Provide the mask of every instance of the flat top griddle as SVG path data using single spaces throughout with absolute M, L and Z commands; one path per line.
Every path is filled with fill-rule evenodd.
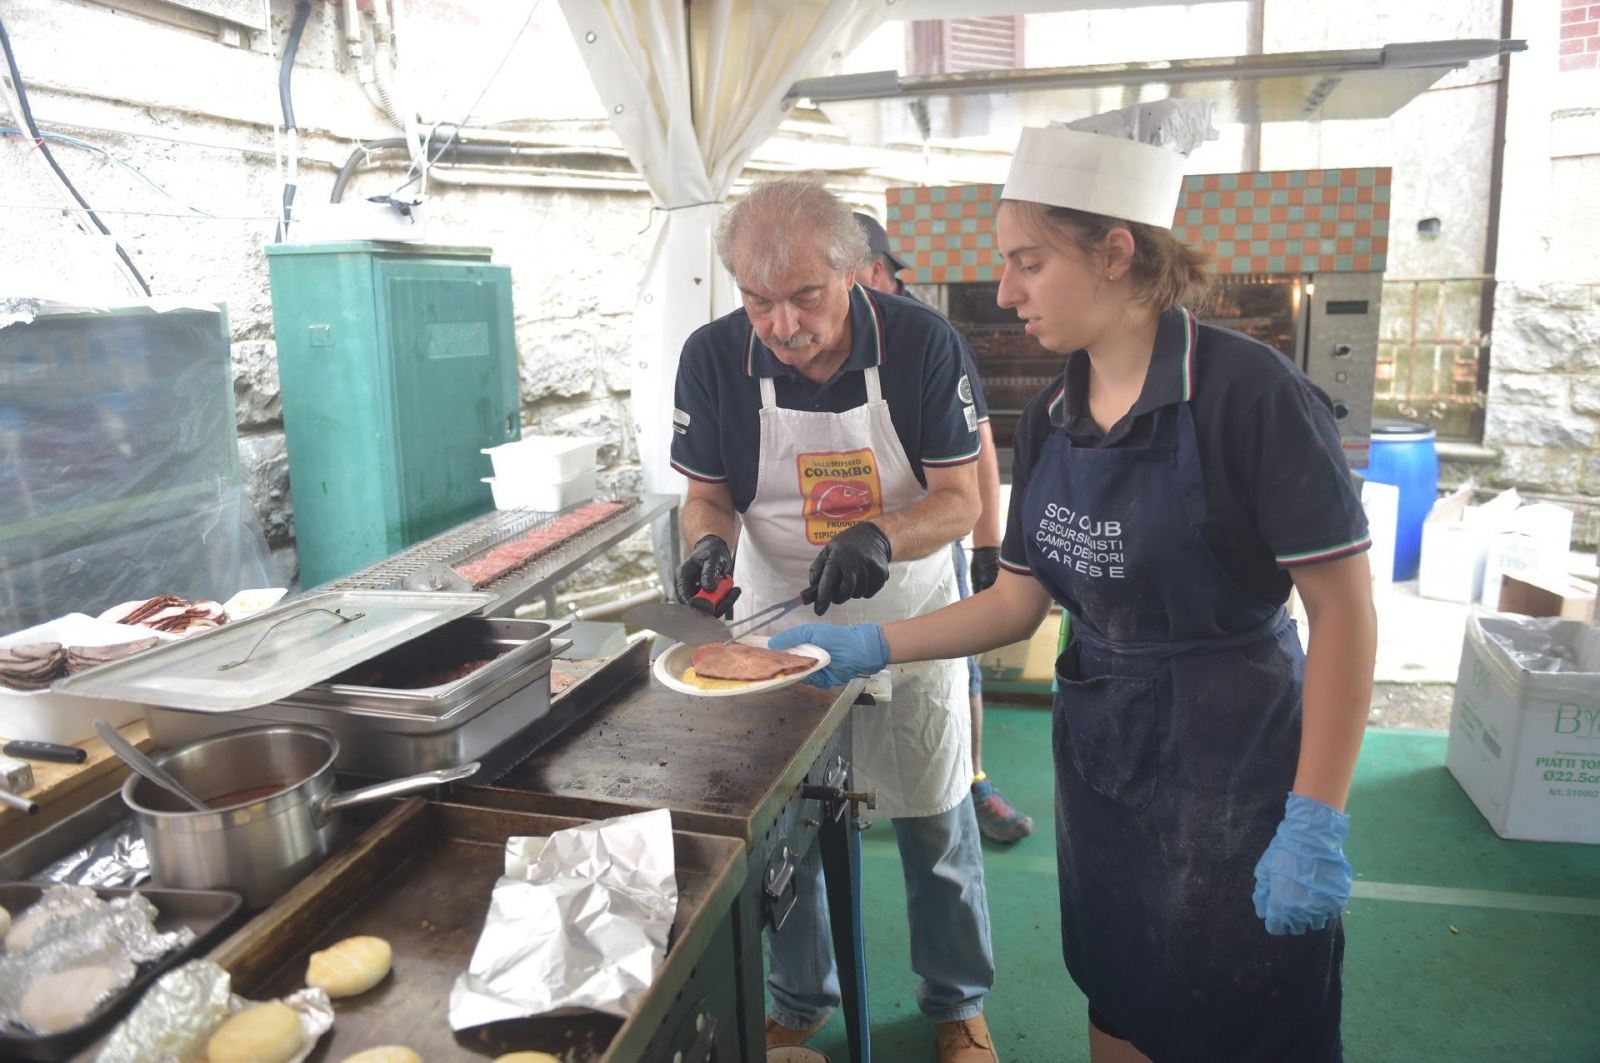
M 308 954 L 351 935 L 370 934 L 389 940 L 394 952 L 393 972 L 368 993 L 335 1001 L 336 1021 L 312 1054 L 311 1063 L 340 1060 L 357 1051 L 383 1044 L 406 1044 L 431 1063 L 453 1060 L 475 1063 L 512 1051 L 543 1050 L 575 1063 L 615 1063 L 638 1060 L 727 915 L 743 882 L 745 868 L 735 840 L 673 831 L 679 900 L 665 962 L 650 992 L 627 1020 L 591 1012 L 500 1022 L 455 1034 L 447 1022 L 451 984 L 468 966 L 489 908 L 493 886 L 503 872 L 505 839 L 514 835 L 546 836 L 584 820 L 458 806 L 412 798 L 401 804 L 341 852 L 215 949 L 208 958 L 230 970 L 234 991 L 261 1001 L 303 988 Z
M 627 684 L 582 722 L 488 785 L 456 787 L 457 800 L 599 818 L 647 808 L 671 808 L 677 828 L 743 838 L 747 848 L 766 833 L 782 806 L 848 713 L 859 683 L 825 692 L 802 684 L 744 698 L 709 699 L 673 692 L 646 674 Z

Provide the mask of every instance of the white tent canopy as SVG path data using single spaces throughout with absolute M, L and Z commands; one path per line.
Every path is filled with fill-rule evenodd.
M 668 465 L 673 384 L 682 345 L 692 331 L 735 307 L 731 284 L 716 257 L 712 236 L 721 204 L 749 157 L 778 127 L 793 99 L 785 99 L 793 82 L 826 71 L 837 56 L 846 54 L 883 20 L 895 0 L 562 0 L 563 12 L 622 143 L 665 215 L 640 289 L 633 322 L 634 381 L 631 405 L 646 491 L 681 493 L 683 480 Z
M 1055 117 L 1106 108 L 1098 94 L 1135 91 L 1141 99 L 1198 93 L 1216 99 L 1241 101 L 1235 121 L 1308 120 L 1388 114 L 1448 71 L 1472 59 L 1522 47 L 1520 42 L 1484 41 L 1438 42 L 1365 50 L 1105 66 L 1067 70 L 1008 71 L 912 78 L 891 72 L 834 77 L 839 61 L 887 18 L 927 18 L 949 14 L 947 0 L 560 0 L 564 15 L 623 146 L 648 185 L 664 218 L 635 303 L 632 351 L 635 364 L 631 409 L 646 491 L 680 494 L 684 482 L 669 466 L 673 385 L 682 344 L 696 328 L 735 308 L 733 289 L 715 254 L 713 234 L 721 205 L 752 153 L 776 131 L 788 109 L 803 95 L 822 103 L 836 123 L 879 144 L 908 97 L 988 94 L 1006 98 L 1018 118 L 1034 119 L 1027 106 L 1037 103 Z M 1107 6 L 1104 0 L 966 0 L 967 14 Z M 1330 103 L 1334 87 L 1349 86 Z

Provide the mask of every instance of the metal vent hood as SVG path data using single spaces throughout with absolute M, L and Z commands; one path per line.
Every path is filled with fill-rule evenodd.
M 953 138 L 968 135 L 1013 135 L 1017 127 L 1079 117 L 1136 103 L 1169 98 L 1207 98 L 1218 102 L 1216 122 L 1249 123 L 1386 118 L 1451 71 L 1474 61 L 1526 49 L 1521 40 L 1474 39 L 1392 44 L 1382 48 L 1269 54 L 1057 68 L 985 71 L 935 75 L 904 75 L 891 71 L 803 79 L 790 87 L 790 99 L 808 98 L 845 129 L 871 127 L 885 131 L 912 125 L 925 137 Z

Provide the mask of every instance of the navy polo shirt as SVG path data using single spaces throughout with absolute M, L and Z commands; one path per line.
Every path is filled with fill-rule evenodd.
M 977 460 L 977 412 L 973 402 L 973 382 L 962 369 L 959 334 L 936 310 L 910 299 L 853 286 L 850 297 L 851 349 L 841 368 L 825 383 L 817 384 L 783 363 L 756 336 L 746 313 L 742 308 L 696 330 L 684 345 L 676 381 L 671 465 L 686 476 L 705 483 L 727 483 L 737 511 L 745 511 L 755 495 L 759 466 L 760 378 L 772 378 L 779 408 L 840 413 L 866 404 L 864 369 L 878 366 L 881 392 L 887 402 L 896 433 L 918 480 L 926 487 L 925 467 L 950 467 Z
M 1104 434 L 1087 411 L 1089 359 L 1084 350 L 1070 354 L 1062 376 L 1028 402 L 1016 429 L 1010 518 L 1002 547 L 1002 564 L 1012 572 L 1029 572 L 1020 507 L 1030 474 L 1051 432 L 1066 431 L 1076 447 L 1147 447 L 1155 431 L 1155 411 L 1189 399 L 1204 481 L 1207 516 L 1202 536 L 1224 569 L 1241 589 L 1270 604 L 1287 602 L 1293 568 L 1346 556 L 1371 548 L 1367 521 L 1345 460 L 1329 397 L 1278 351 L 1238 332 L 1199 324 L 1179 307 L 1162 315 L 1145 384 L 1135 405 Z

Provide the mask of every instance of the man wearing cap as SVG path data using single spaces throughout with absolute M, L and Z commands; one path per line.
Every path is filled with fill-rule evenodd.
M 793 628 L 772 639 L 775 649 L 809 640 L 830 652 L 831 664 L 808 680 L 826 684 L 894 662 L 967 655 L 1031 634 L 1054 600 L 1073 617 L 1071 640 L 1055 666 L 1060 688 L 1052 714 L 1063 959 L 1087 1001 L 1091 1060 L 1121 1063 L 1339 1063 L 1343 910 L 1353 877 L 1341 847 L 1350 823 L 1343 810 L 1370 706 L 1376 638 L 1364 515 L 1348 474 L 1330 401 L 1288 358 L 1247 336 L 1200 324 L 1181 301 L 1207 283 L 1203 255 L 1177 242 L 1169 230 L 1188 152 L 1206 136 L 1210 119 L 1189 101 L 1163 101 L 1097 117 L 1076 128 L 1025 129 L 996 215 L 996 245 L 1005 263 L 997 297 L 1047 349 L 1065 356 L 1064 373 L 1028 404 L 1017 426 L 1011 508 L 995 586 L 937 612 L 883 625 Z M 1311 621 L 1306 651 L 1283 605 L 1296 589 Z
M 998 575 L 1001 535 L 1000 474 L 993 433 L 975 357 L 964 336 L 959 338 L 964 374 L 969 383 L 981 446 L 977 467 L 981 512 L 971 534 L 974 546 L 970 569 L 970 592 L 966 554 L 960 540 L 951 545 L 959 593 L 962 599 L 993 584 Z M 968 690 L 972 737 L 972 795 L 980 829 L 986 838 L 1001 844 L 1011 844 L 1032 834 L 1033 818 L 1018 812 L 985 773 L 982 758 L 983 712 L 982 681 L 975 656 L 967 658 Z M 868 239 L 869 256 L 858 269 L 857 282 L 868 288 L 910 298 L 898 275 L 910 267 L 893 255 L 885 229 L 871 216 L 856 211 L 854 218 Z
M 813 179 L 787 178 L 760 184 L 724 214 L 717 232 L 718 253 L 739 288 L 744 307 L 696 331 L 685 344 L 676 384 L 672 464 L 690 480 L 679 522 L 694 550 L 677 575 L 677 596 L 686 601 L 732 574 L 741 594 L 725 598 L 745 616 L 814 588 L 816 613 L 832 625 L 914 616 L 957 600 L 948 544 L 969 532 L 979 508 L 975 467 L 979 446 L 954 330 L 938 313 L 912 301 L 870 292 L 854 282 L 867 243 L 845 204 Z M 852 787 L 879 792 L 874 818 L 891 819 L 901 854 L 919 1009 L 934 1022 L 943 1063 L 989 1063 L 997 1058 L 981 1011 L 994 976 L 980 836 L 970 793 L 970 723 L 961 663 L 941 660 L 890 669 L 891 698 L 851 712 Z M 767 1024 L 767 1045 L 798 1044 L 820 1028 L 840 1002 L 839 984 L 827 925 L 820 856 L 813 846 L 794 872 L 798 901 L 780 930 L 769 932 L 771 1010 Z

